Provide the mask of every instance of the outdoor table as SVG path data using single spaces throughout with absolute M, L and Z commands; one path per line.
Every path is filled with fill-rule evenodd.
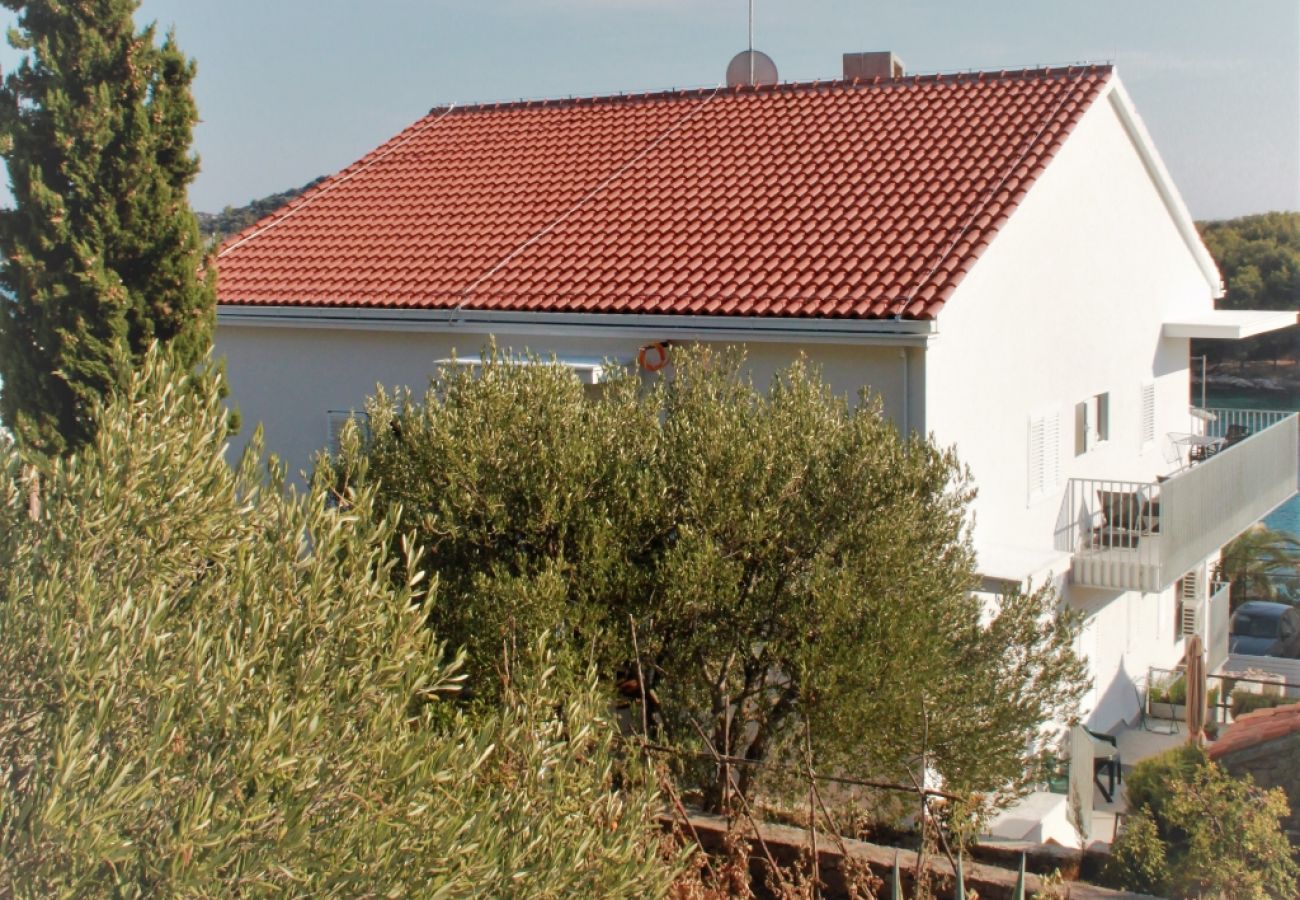
M 1217 453 L 1222 447 L 1225 441 L 1225 437 L 1185 433 L 1171 433 L 1169 437 L 1174 446 L 1178 448 L 1180 460 L 1185 457 L 1187 465 L 1207 459 Z

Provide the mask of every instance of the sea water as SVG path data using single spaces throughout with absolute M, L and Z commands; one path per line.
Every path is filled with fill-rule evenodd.
M 1246 409 L 1300 411 L 1300 396 L 1295 392 L 1217 388 L 1212 385 L 1206 391 L 1206 405 L 1211 408 Z M 1300 495 L 1295 495 L 1263 520 L 1267 527 L 1300 535 Z M 1199 405 L 1199 387 L 1193 390 L 1193 401 Z

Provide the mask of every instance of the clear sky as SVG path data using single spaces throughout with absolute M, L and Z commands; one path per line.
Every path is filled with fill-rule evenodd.
M 186 0 L 143 0 L 137 20 L 176 28 L 178 43 L 200 65 L 195 90 L 203 121 L 195 133 L 203 169 L 190 194 L 197 210 L 215 211 L 337 171 L 435 106 L 455 102 L 593 94 L 717 84 L 731 55 L 747 46 L 747 0 Z M 1085 61 L 1114 61 L 1194 217 L 1221 218 L 1276 209 L 1300 210 L 1300 3 L 1295 0 L 981 0 L 756 0 L 756 46 L 773 56 L 783 81 L 837 77 L 843 51 L 892 49 L 913 72 L 1008 68 Z M 18 56 L 0 52 L 0 67 L 11 68 Z

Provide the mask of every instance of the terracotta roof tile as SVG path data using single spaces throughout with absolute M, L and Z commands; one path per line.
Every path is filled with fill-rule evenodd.
M 1236 751 L 1248 748 L 1292 734 L 1300 733 L 1300 702 L 1287 705 L 1257 710 L 1235 720 L 1208 749 L 1209 757 L 1216 759 Z
M 844 317 L 933 318 L 1111 76 L 1105 66 L 853 82 L 831 82 L 436 109 L 368 155 L 225 243 L 219 254 L 218 296 L 223 304 L 400 307 Z

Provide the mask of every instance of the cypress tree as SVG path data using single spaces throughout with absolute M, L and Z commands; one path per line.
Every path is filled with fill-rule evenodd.
M 16 207 L 0 216 L 0 286 L 6 295 L 0 298 L 0 415 L 24 443 L 47 454 L 63 453 L 82 445 L 94 434 L 93 401 L 123 385 L 131 368 L 153 341 L 167 342 L 179 365 L 191 366 L 209 349 L 215 317 L 213 271 L 203 275 L 204 249 L 186 192 L 199 167 L 190 145 L 197 111 L 189 89 L 196 70 L 169 34 L 159 47 L 153 25 L 137 32 L 133 21 L 138 0 L 2 0 L 22 15 L 9 43 L 28 54 L 0 89 L 0 151 L 8 165 Z

